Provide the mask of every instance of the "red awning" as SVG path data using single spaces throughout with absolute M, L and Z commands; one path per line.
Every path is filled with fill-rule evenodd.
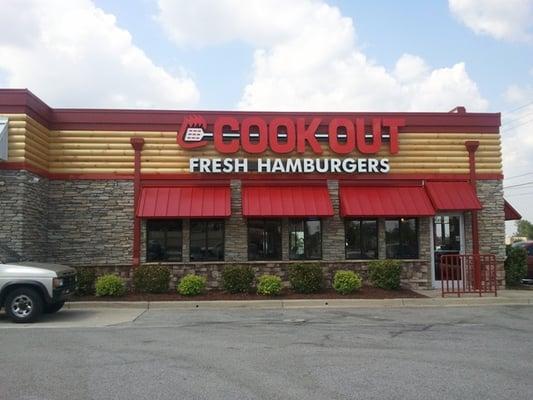
M 373 186 L 346 186 L 340 188 L 340 206 L 341 216 L 346 217 L 390 217 L 431 216 L 435 215 L 435 211 L 423 187 L 415 187 L 411 186 L 405 187 L 399 186 L 395 187 Z
M 453 211 L 476 210 L 480 210 L 482 207 L 477 196 L 472 187 L 468 182 L 426 182 L 426 188 L 430 198 L 434 206 L 437 211 Z
M 247 217 L 304 217 L 311 216 L 320 217 L 333 215 L 333 209 L 327 186 L 244 186 L 242 189 L 242 199 L 243 215 Z
M 230 196 L 230 188 L 226 186 L 196 186 L 192 187 L 143 187 L 137 211 L 137 217 L 148 218 L 184 218 L 227 217 L 231 215 Z
M 505 200 L 504 201 L 504 206 L 505 220 L 520 220 L 522 217 L 520 213 Z

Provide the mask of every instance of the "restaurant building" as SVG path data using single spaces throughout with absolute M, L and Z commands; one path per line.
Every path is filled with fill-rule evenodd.
M 286 280 L 288 264 L 296 262 L 319 262 L 328 280 L 336 269 L 353 269 L 365 276 L 369 259 L 399 259 L 403 261 L 402 282 L 413 288 L 439 287 L 441 279 L 439 260 L 442 254 L 488 254 L 495 255 L 498 286 L 503 286 L 505 204 L 502 189 L 502 169 L 499 113 L 468 113 L 463 106 L 446 113 L 391 112 L 345 113 L 122 110 L 96 109 L 52 109 L 27 90 L 2 89 L 0 97 L 0 241 L 27 258 L 80 266 L 91 266 L 102 272 L 116 272 L 129 279 L 132 269 L 141 264 L 163 263 L 171 268 L 174 284 L 184 273 L 206 274 L 210 288 L 218 285 L 221 270 L 228 264 L 252 265 L 257 274 L 274 273 Z

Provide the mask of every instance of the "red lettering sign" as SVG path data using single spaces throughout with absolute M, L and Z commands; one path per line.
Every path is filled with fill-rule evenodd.
M 367 121 L 363 118 L 351 119 L 347 117 L 337 118 L 332 118 L 327 127 L 320 130 L 322 119 L 317 117 L 313 118 L 309 121 L 304 118 L 293 119 L 286 116 L 275 117 L 268 122 L 263 118 L 259 116 L 246 117 L 240 121 L 235 117 L 223 116 L 216 119 L 210 133 L 206 121 L 202 116 L 191 115 L 184 118 L 177 135 L 177 142 L 183 149 L 194 149 L 206 146 L 210 140 L 214 143 L 215 149 L 221 154 L 232 154 L 242 150 L 251 154 L 260 154 L 269 150 L 278 154 L 285 154 L 293 152 L 304 153 L 309 150 L 318 155 L 323 154 L 323 145 L 319 142 L 327 140 L 330 150 L 338 154 L 349 154 L 353 152 L 358 152 L 362 154 L 374 154 L 379 152 L 384 142 L 384 139 L 388 139 L 389 154 L 396 154 L 399 150 L 399 128 L 405 125 L 405 120 L 400 118 L 374 118 L 370 121 L 372 129 L 367 130 Z
M 268 146 L 268 128 L 266 123 L 263 119 L 256 117 L 251 117 L 243 119 L 241 126 L 241 141 L 243 150 L 248 153 L 253 154 L 258 154 L 262 153 L 266 151 Z M 255 143 L 251 140 L 250 133 L 250 128 L 253 126 L 257 127 L 258 139 Z
M 283 118 L 276 118 L 271 121 L 269 125 L 269 141 L 271 149 L 274 153 L 282 154 L 289 153 L 295 150 L 296 142 L 296 138 L 295 127 L 293 121 L 289 118 L 285 117 Z M 285 127 L 286 131 L 286 138 L 285 142 L 280 141 L 278 130 L 281 127 Z
M 240 144 L 238 139 L 232 139 L 229 141 L 225 142 L 223 136 L 223 127 L 228 126 L 232 131 L 237 131 L 239 125 L 237 120 L 233 118 L 229 117 L 221 117 L 215 122 L 214 127 L 214 139 L 215 147 L 218 152 L 225 154 L 237 153 L 240 148 Z

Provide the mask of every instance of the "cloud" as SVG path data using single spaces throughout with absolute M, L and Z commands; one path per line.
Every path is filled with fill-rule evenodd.
M 49 1 L 28 0 L 4 3 L 0 15 L 0 74 L 8 87 L 28 87 L 52 106 L 105 107 L 177 108 L 193 106 L 198 102 L 199 93 L 194 81 L 183 72 L 172 74 L 157 65 L 140 49 L 133 44 L 131 35 L 128 31 L 117 26 L 115 17 L 96 7 L 90 0 Z
M 532 27 L 533 11 L 533 0 L 449 0 L 449 8 L 454 16 L 477 34 L 488 35 L 496 39 L 523 42 L 531 42 L 533 39 Z
M 533 127 L 533 103 L 516 111 L 502 113 L 502 136 L 504 152 L 504 166 L 508 176 L 520 174 L 522 172 L 533 172 L 533 137 L 532 133 Z M 530 89 L 532 94 L 533 96 L 533 90 Z
M 502 113 L 502 126 L 501 130 L 503 153 L 504 173 L 505 179 L 504 186 L 515 185 L 533 181 L 533 104 L 531 100 L 533 96 L 533 85 L 510 85 L 503 96 L 513 108 L 511 111 Z M 533 221 L 533 185 L 529 185 L 512 188 L 505 190 L 505 196 L 526 219 Z
M 229 42 L 238 41 L 253 46 L 254 55 L 249 82 L 244 89 L 238 107 L 242 109 L 283 110 L 408 110 L 447 111 L 457 105 L 464 105 L 470 110 L 485 110 L 488 102 L 481 96 L 475 83 L 470 78 L 463 63 L 459 62 L 451 66 L 433 69 L 417 56 L 405 54 L 398 60 L 394 69 L 390 71 L 365 55 L 357 46 L 356 34 L 352 19 L 342 15 L 339 9 L 318 0 L 267 1 L 233 0 L 208 1 L 158 0 L 159 12 L 157 19 L 170 38 L 179 46 L 214 46 Z

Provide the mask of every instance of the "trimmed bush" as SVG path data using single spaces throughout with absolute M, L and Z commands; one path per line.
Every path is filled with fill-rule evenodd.
M 247 293 L 251 291 L 255 275 L 251 267 L 245 266 L 231 266 L 224 269 L 222 273 L 222 283 L 223 289 L 230 293 Z
M 280 277 L 273 275 L 263 275 L 258 279 L 257 292 L 258 294 L 266 296 L 273 296 L 277 295 L 281 292 L 282 286 L 282 282 Z
M 111 274 L 107 274 L 99 277 L 96 281 L 95 287 L 96 291 L 96 296 L 109 296 L 118 297 L 124 295 L 126 291 L 126 288 L 123 280 L 119 276 Z
M 78 268 L 76 272 L 76 294 L 81 296 L 86 295 L 94 295 L 95 291 L 96 271 L 92 268 Z
M 345 295 L 354 292 L 362 287 L 362 280 L 360 276 L 356 273 L 352 271 L 342 270 L 337 270 L 334 276 L 333 283 L 333 287 L 337 293 Z
M 369 263 L 369 281 L 376 287 L 388 290 L 396 290 L 400 288 L 401 262 L 396 260 L 374 260 Z
M 205 277 L 192 274 L 188 274 L 181 279 L 178 286 L 177 285 L 177 290 L 181 295 L 186 296 L 193 296 L 200 295 L 204 290 L 206 286 L 206 279 Z
M 521 280 L 527 276 L 527 254 L 526 250 L 522 247 L 518 247 L 506 246 L 506 259 L 504 264 L 506 285 L 510 287 L 519 285 L 521 282 Z
M 319 264 L 305 263 L 300 264 L 293 264 L 289 266 L 289 280 L 294 290 L 300 293 L 310 293 L 319 292 L 322 288 L 324 279 L 322 270 Z
M 170 270 L 166 266 L 150 265 L 144 265 L 134 269 L 133 276 L 133 285 L 136 291 L 146 293 L 164 293 L 169 291 Z

